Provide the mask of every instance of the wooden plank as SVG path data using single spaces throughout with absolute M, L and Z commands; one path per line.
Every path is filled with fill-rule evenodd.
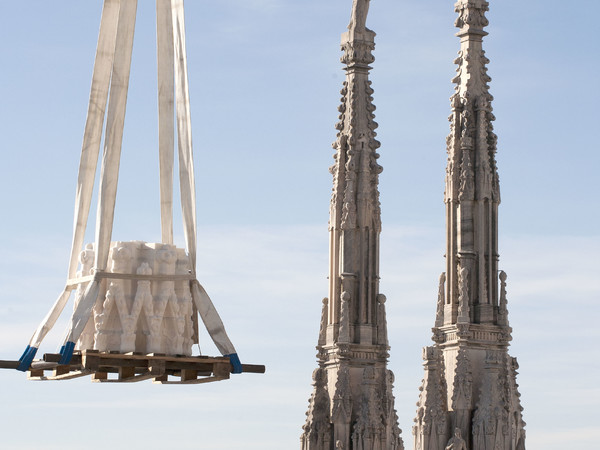
M 108 374 L 105 372 L 95 371 L 92 376 L 92 381 L 99 382 L 103 381 L 108 379 Z
M 89 370 L 94 371 L 98 371 L 99 367 L 99 358 L 97 354 L 89 352 L 85 352 L 82 358 L 82 361 L 83 367 Z
M 155 377 L 159 377 L 164 375 L 166 371 L 166 366 L 165 361 L 159 360 L 154 360 L 153 362 L 152 360 L 152 365 L 149 364 L 149 373 L 153 375 Z
M 219 363 L 187 363 L 185 362 L 181 363 L 170 361 L 165 361 L 166 369 L 169 370 L 190 370 L 205 371 L 212 372 L 214 365 Z M 220 363 L 221 364 L 225 364 L 229 365 L 229 361 L 225 363 Z
M 131 383 L 148 380 L 154 377 L 151 373 L 145 371 L 144 373 L 130 377 L 125 378 L 111 379 L 108 378 L 104 379 L 96 380 L 102 383 Z
M 243 373 L 255 373 L 264 374 L 266 370 L 266 368 L 264 365 L 260 365 L 242 364 L 242 369 Z
M 40 379 L 44 378 L 44 371 L 42 370 L 29 370 L 28 375 L 28 379 Z
M 58 364 L 62 355 L 49 353 L 44 355 L 43 361 L 38 360 L 33 363 L 28 374 L 28 378 L 34 380 L 66 380 L 92 374 L 92 382 L 135 382 L 151 379 L 156 383 L 163 384 L 198 384 L 229 379 L 232 368 L 229 357 L 190 356 L 177 356 L 154 353 L 149 355 L 136 352 L 121 353 L 116 351 L 108 352 L 101 352 L 97 350 L 75 351 L 70 364 L 66 365 Z M 265 365 L 258 365 L 242 364 L 242 372 L 253 373 L 265 373 Z M 49 376 L 44 375 L 44 370 L 53 370 L 53 375 Z M 16 366 L 18 362 L 10 361 L 4 365 Z M 108 373 L 117 373 L 117 378 L 109 378 Z M 178 377 L 179 380 L 169 380 L 169 377 Z
M 213 371 L 215 377 L 225 377 L 229 378 L 229 375 L 231 371 L 231 365 L 228 361 L 228 363 L 218 363 L 214 364 Z
M 135 367 L 119 367 L 118 372 L 120 381 L 126 379 L 134 377 L 136 374 Z
M 60 365 L 54 368 L 54 369 L 52 378 L 55 379 L 59 376 L 66 374 L 67 374 L 71 371 L 71 367 L 67 365 Z
M 0 361 L 0 369 L 15 369 L 19 366 L 20 362 L 19 361 L 1 360 Z
M 43 362 L 59 363 L 62 357 L 62 354 L 45 353 L 43 356 Z M 72 365 L 80 365 L 82 360 L 82 355 L 80 351 L 76 351 L 73 355 L 69 364 Z
M 83 362 L 83 367 L 92 370 L 98 370 L 98 368 L 102 366 L 104 367 L 108 366 L 117 368 L 122 367 L 141 368 L 146 369 L 148 366 L 148 360 L 119 358 L 120 355 L 108 354 L 110 355 L 84 355 Z
M 68 380 L 77 378 L 90 375 L 92 372 L 85 370 L 74 370 L 76 371 L 71 371 L 61 375 L 55 376 L 46 377 L 43 379 L 50 380 L 58 380 L 56 381 L 64 380 Z
M 160 384 L 166 384 L 164 383 L 168 382 L 168 375 L 165 374 L 157 377 L 155 377 L 153 379 L 153 383 Z
M 199 378 L 195 380 L 183 381 L 159 381 L 155 383 L 159 384 L 201 384 L 211 382 L 220 381 L 224 380 L 229 379 L 229 376 L 225 377 L 211 377 Z
M 162 354 L 145 354 L 147 355 L 131 353 L 125 354 L 116 352 L 114 353 L 93 353 L 103 359 L 108 358 L 130 360 L 149 360 L 160 359 L 171 362 L 207 363 L 218 362 L 229 362 L 229 358 L 225 357 L 192 356 L 169 356 Z M 88 350 L 84 351 L 84 356 L 90 353 Z
M 186 369 L 182 369 L 184 370 L 181 370 L 181 380 L 184 381 L 196 380 L 198 376 L 197 374 L 198 374 L 197 370 Z

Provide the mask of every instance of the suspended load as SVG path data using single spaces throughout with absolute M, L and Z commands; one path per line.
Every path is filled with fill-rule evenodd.
M 183 0 L 156 0 L 158 79 L 161 243 L 133 242 L 111 242 L 123 131 L 137 7 L 137 0 L 105 0 L 102 15 L 78 177 L 71 254 L 65 288 L 35 332 L 19 361 L 0 361 L 0 367 L 29 371 L 29 378 L 38 380 L 65 379 L 89 375 L 96 381 L 128 382 L 150 379 L 160 383 L 198 383 L 228 379 L 230 373 L 252 372 L 264 374 L 264 366 L 242 364 L 213 303 L 196 276 L 196 230 L 195 189 L 187 67 Z M 42 360 L 34 360 L 40 344 L 62 313 L 74 290 L 74 308 L 64 342 L 58 354 L 45 354 Z M 181 205 L 186 249 L 173 245 L 173 173 L 175 136 L 177 140 Z M 83 246 L 90 208 L 103 130 L 104 136 L 94 243 Z M 192 345 L 198 343 L 198 314 L 222 357 L 192 356 Z

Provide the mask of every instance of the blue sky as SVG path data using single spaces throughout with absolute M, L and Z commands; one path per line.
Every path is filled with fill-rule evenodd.
M 349 20 L 351 0 L 187 0 L 186 5 L 188 53 L 197 182 L 199 234 L 198 267 L 200 280 L 211 296 L 243 361 L 267 364 L 267 375 L 238 375 L 230 381 L 203 386 L 97 385 L 86 379 L 60 383 L 33 383 L 15 371 L 2 371 L 0 420 L 4 449 L 38 449 L 91 448 L 178 448 L 284 450 L 297 448 L 310 393 L 321 300 L 327 291 L 327 221 L 332 151 L 343 74 L 338 41 Z M 519 378 L 529 449 L 593 449 L 599 437 L 599 308 L 600 203 L 597 193 L 600 146 L 597 136 L 600 97 L 599 28 L 600 2 L 581 0 L 576 6 L 554 0 L 492 0 L 485 48 L 489 59 L 501 182 L 500 233 L 501 268 L 508 273 L 508 298 L 514 339 L 510 351 L 521 363 Z M 0 201 L 2 205 L 0 276 L 0 359 L 18 359 L 30 336 L 63 287 L 68 262 L 75 184 L 102 1 L 98 0 L 0 2 L 0 137 Z M 437 279 L 444 266 L 443 173 L 454 55 L 458 49 L 452 0 L 372 0 L 368 26 L 377 32 L 373 82 L 381 157 L 382 247 L 381 288 L 388 298 L 388 321 L 397 410 L 407 449 L 412 445 L 411 429 L 421 376 L 421 346 L 429 345 L 435 310 Z M 154 23 L 153 1 L 140 0 L 113 240 L 159 240 Z M 45 341 L 45 352 L 58 348 L 65 325 L 62 321 Z M 217 354 L 204 339 L 203 352 Z

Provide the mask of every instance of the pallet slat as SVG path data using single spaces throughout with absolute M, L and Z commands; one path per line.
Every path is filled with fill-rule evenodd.
M 151 379 L 154 383 L 163 384 L 199 384 L 229 379 L 233 368 L 228 357 L 190 356 L 175 356 L 160 354 L 153 354 L 106 352 L 100 352 L 96 350 L 75 351 L 71 362 L 67 365 L 58 364 L 62 355 L 50 353 L 44 354 L 43 360 L 33 362 L 28 375 L 28 379 L 41 381 L 46 380 L 66 380 L 91 375 L 93 382 L 112 383 L 132 383 Z M 265 366 L 261 365 L 242 364 L 242 371 L 248 373 L 265 373 Z M 0 368 L 13 368 L 19 363 L 14 361 L 0 361 Z M 45 375 L 45 371 L 52 371 L 52 375 Z

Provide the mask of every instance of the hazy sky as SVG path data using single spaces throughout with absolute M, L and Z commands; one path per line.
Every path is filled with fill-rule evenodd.
M 349 20 L 351 0 L 188 0 L 185 5 L 197 182 L 199 234 L 198 274 L 221 315 L 243 362 L 267 365 L 266 375 L 234 375 L 230 381 L 198 386 L 161 386 L 148 383 L 99 385 L 86 378 L 67 382 L 28 382 L 20 371 L 0 371 L 0 429 L 3 449 L 143 448 L 297 450 L 310 394 L 321 301 L 327 293 L 327 226 L 333 143 L 342 81 L 339 40 Z M 590 450 L 600 440 L 600 353 L 598 349 L 600 309 L 599 155 L 600 1 L 584 0 L 574 3 L 555 0 L 491 0 L 490 23 L 484 45 L 489 58 L 502 196 L 500 212 L 500 264 L 507 273 L 510 320 L 514 330 L 510 354 L 517 357 L 529 449 Z M 63 286 L 67 270 L 76 179 L 102 0 L 0 1 L 0 149 L 1 258 L 0 263 L 0 359 L 17 359 Z M 368 26 L 378 33 L 372 74 L 381 156 L 382 247 L 381 290 L 387 297 L 391 368 L 395 373 L 396 404 L 406 448 L 412 448 L 411 428 L 422 374 L 421 347 L 430 344 L 439 274 L 444 268 L 444 212 L 442 200 L 453 61 L 459 46 L 455 33 L 453 0 L 372 0 Z M 159 240 L 160 234 L 158 191 L 154 9 L 152 0 L 140 0 L 113 240 Z M 61 345 L 64 319 L 46 339 L 42 351 L 53 352 Z M 206 339 L 200 344 L 205 354 L 218 354 Z M 183 235 L 179 220 L 176 225 L 180 245 Z

